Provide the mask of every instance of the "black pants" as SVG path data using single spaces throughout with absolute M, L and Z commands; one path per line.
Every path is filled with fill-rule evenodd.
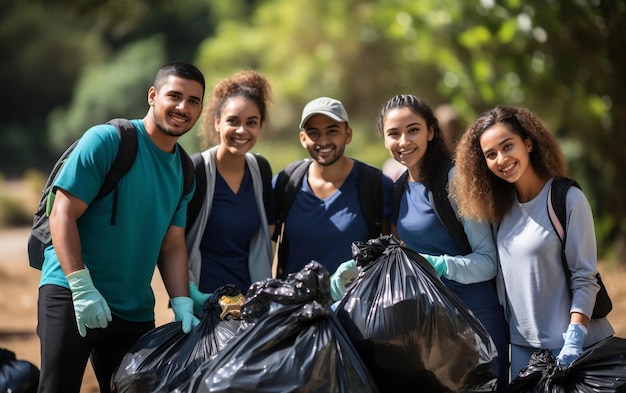
M 54 285 L 46 285 L 39 288 L 37 333 L 41 343 L 41 367 L 38 393 L 79 393 L 88 358 L 90 359 L 102 393 L 109 393 L 111 378 L 119 363 L 135 342 L 145 333 L 155 327 L 154 321 L 137 323 L 124 320 L 113 315 L 112 320 L 105 329 L 87 329 L 87 337 L 81 337 L 77 327 L 71 293 L 68 289 Z

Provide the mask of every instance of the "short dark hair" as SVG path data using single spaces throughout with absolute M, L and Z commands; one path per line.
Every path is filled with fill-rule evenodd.
M 205 80 L 201 71 L 195 66 L 189 63 L 177 61 L 169 63 L 160 68 L 155 78 L 154 85 L 157 90 L 164 84 L 167 78 L 171 75 L 190 80 L 196 81 L 202 85 L 203 93 L 204 95 L 205 87 Z

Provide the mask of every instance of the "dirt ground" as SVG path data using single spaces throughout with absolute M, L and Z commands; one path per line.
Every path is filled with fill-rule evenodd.
M 16 353 L 18 359 L 28 360 L 39 367 L 39 340 L 35 332 L 36 326 L 36 316 L 37 286 L 40 272 L 28 266 L 26 247 L 29 228 L 15 230 L 0 231 L 0 347 L 6 348 Z M 626 337 L 626 279 L 626 266 L 615 268 L 600 263 L 599 268 L 608 291 L 612 298 L 614 305 L 614 309 L 608 317 L 616 331 L 616 335 L 620 337 Z M 172 320 L 173 316 L 171 310 L 167 308 L 167 296 L 158 274 L 153 281 L 153 286 L 156 296 L 156 317 L 157 326 Z M 89 366 L 85 375 L 81 393 L 97 393 L 99 389 L 92 371 Z

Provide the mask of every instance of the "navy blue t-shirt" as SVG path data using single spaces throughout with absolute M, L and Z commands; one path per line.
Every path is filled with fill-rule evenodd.
M 214 195 L 211 209 L 200 245 L 200 249 L 202 257 L 202 265 L 198 288 L 204 293 L 212 293 L 218 288 L 226 284 L 232 284 L 238 287 L 245 295 L 251 284 L 248 265 L 250 243 L 259 230 L 260 220 L 250 171 L 247 167 L 240 188 L 237 194 L 232 191 L 221 175 L 217 172 Z

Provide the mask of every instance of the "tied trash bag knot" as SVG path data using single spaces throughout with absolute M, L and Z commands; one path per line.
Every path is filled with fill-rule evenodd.
M 365 241 L 358 241 L 352 243 L 351 247 L 353 258 L 358 267 L 363 268 L 367 266 L 388 252 L 390 246 L 399 246 L 403 244 L 400 241 L 392 235 L 385 235 L 383 236 Z
M 300 309 L 294 312 L 301 318 L 310 319 L 327 316 L 331 312 L 328 307 L 331 303 L 329 273 L 318 261 L 311 261 L 300 271 L 289 274 L 284 280 L 270 279 L 253 283 L 246 296 L 246 300 L 242 307 L 242 318 L 249 323 L 253 323 L 259 318 L 268 313 L 272 313 L 277 307 L 284 305 L 303 305 Z

